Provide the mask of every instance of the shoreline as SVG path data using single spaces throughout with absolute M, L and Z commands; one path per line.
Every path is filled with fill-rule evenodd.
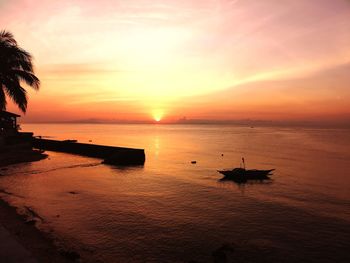
M 56 240 L 48 233 L 36 227 L 36 218 L 41 216 L 36 215 L 34 211 L 28 209 L 29 214 L 19 212 L 17 207 L 13 206 L 2 196 L 0 196 L 0 231 L 3 232 L 0 239 L 1 244 L 7 244 L 10 238 L 14 246 L 10 246 L 10 251 L 8 251 L 6 246 L 4 246 L 6 251 L 5 260 L 10 260 L 10 262 L 17 262 L 17 258 L 11 258 L 11 256 L 16 255 L 18 246 L 22 246 L 22 250 L 23 254 L 28 254 L 24 252 L 29 252 L 28 258 L 23 262 L 33 262 L 31 261 L 37 262 L 64 263 L 81 262 L 80 255 L 74 251 L 66 248 L 63 244 L 58 244 Z M 0 171 L 11 165 L 23 163 L 28 163 L 43 160 L 49 156 L 40 151 L 32 150 L 34 151 L 17 154 L 0 154 Z M 0 193 L 7 195 L 12 195 L 9 193 L 0 189 Z M 0 256 L 0 262 L 2 259 Z
M 48 157 L 48 155 L 38 150 L 27 150 L 25 151 L 19 151 L 3 153 L 0 153 L 0 168 L 4 168 L 9 165 L 19 164 L 22 163 L 26 163 L 43 160 L 44 159 Z M 0 175 L 1 177 L 1 172 Z
M 2 226 L 20 245 L 30 253 L 33 258 L 39 262 L 62 263 L 82 262 L 79 254 L 72 250 L 65 248 L 63 244 L 58 245 L 56 240 L 47 233 L 41 230 L 35 226 L 35 220 L 32 219 L 18 212 L 16 207 L 12 206 L 0 196 L 0 214 L 2 215 L 0 218 L 0 227 Z M 0 240 L 1 243 L 5 243 L 7 240 Z
M 46 234 L 38 229 L 32 221 L 28 220 L 25 216 L 18 213 L 16 208 L 12 206 L 8 203 L 2 198 L 0 198 L 0 225 L 8 231 L 11 236 L 21 245 L 39 262 L 65 263 L 72 262 L 78 262 L 74 260 L 68 259 L 64 252 L 68 253 L 61 248 L 60 248 L 55 245 L 54 239 L 51 238 Z M 7 241 L 5 240 L 1 240 L 1 244 Z

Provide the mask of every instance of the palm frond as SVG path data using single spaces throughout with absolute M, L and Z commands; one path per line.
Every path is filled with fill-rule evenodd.
M 2 87 L 2 85 L 0 82 L 0 110 L 5 110 L 6 108 L 6 97 L 4 91 L 1 87 Z
M 20 69 L 22 69 L 26 71 L 33 72 L 32 57 L 28 52 L 16 46 L 7 46 L 3 48 L 0 48 L 0 62 L 7 66 L 5 67 L 10 67 Z
M 0 41 L 6 42 L 13 45 L 17 45 L 17 43 L 12 33 L 8 31 L 3 30 L 1 31 L 0 32 Z
M 40 83 L 39 79 L 34 74 L 31 54 L 19 47 L 13 35 L 9 31 L 2 30 L 0 33 L 0 109 L 6 109 L 6 98 L 7 96 L 15 102 L 22 112 L 26 112 L 28 100 L 26 90 L 21 86 L 21 82 L 25 83 L 29 86 L 37 90 L 39 89 Z
M 8 75 L 13 79 L 15 79 L 16 78 L 23 81 L 29 86 L 36 90 L 38 90 L 40 86 L 40 80 L 33 74 L 29 72 L 21 70 L 15 69 L 8 72 Z
M 6 93 L 14 102 L 20 109 L 23 113 L 25 113 L 27 108 L 28 99 L 27 98 L 27 93 L 25 89 L 21 87 L 18 81 L 5 81 L 8 83 L 4 83 L 5 85 L 5 89 Z

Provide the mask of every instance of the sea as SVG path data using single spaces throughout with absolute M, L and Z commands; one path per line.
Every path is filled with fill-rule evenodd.
M 0 196 L 23 213 L 35 214 L 38 228 L 50 235 L 59 243 L 79 253 L 83 262 L 350 262 L 350 129 L 287 127 L 258 127 L 223 125 L 99 124 L 23 124 L 22 129 L 44 138 L 59 139 L 75 139 L 80 142 L 145 149 L 146 161 L 143 166 L 123 167 L 101 164 L 101 160 L 77 155 L 47 151 L 48 158 L 37 162 L 12 165 L 0 171 Z M 240 184 L 222 179 L 217 170 L 239 167 L 243 156 L 247 169 L 275 169 L 269 181 Z

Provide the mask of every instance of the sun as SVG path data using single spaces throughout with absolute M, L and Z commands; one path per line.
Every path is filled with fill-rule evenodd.
M 163 111 L 161 110 L 154 110 L 152 116 L 153 114 L 153 118 L 156 122 L 160 122 L 162 119 L 163 115 Z

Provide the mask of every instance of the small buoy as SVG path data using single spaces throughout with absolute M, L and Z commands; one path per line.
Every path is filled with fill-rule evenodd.
M 196 161 L 191 161 L 191 164 L 196 164 L 198 162 Z
M 221 154 L 221 156 L 224 156 L 224 154 Z

